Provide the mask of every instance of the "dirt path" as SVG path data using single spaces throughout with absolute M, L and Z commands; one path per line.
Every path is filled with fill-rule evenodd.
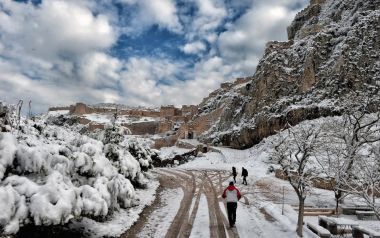
M 222 210 L 227 206 L 221 197 L 224 188 L 222 183 L 230 177 L 229 172 L 225 171 L 188 171 L 176 169 L 158 169 L 154 171 L 158 174 L 160 185 L 158 190 L 156 199 L 152 205 L 144 209 L 139 219 L 126 233 L 121 236 L 122 238 L 131 237 L 139 237 L 140 233 L 148 221 L 149 217 L 154 215 L 155 211 L 168 204 L 163 204 L 161 195 L 165 190 L 172 189 L 181 188 L 183 192 L 183 196 L 178 210 L 173 220 L 168 221 L 163 218 L 162 222 L 166 222 L 171 222 L 165 236 L 167 238 L 186 237 L 190 237 L 199 208 L 200 198 L 203 193 L 206 197 L 209 216 L 209 232 L 211 237 L 219 238 L 234 237 L 238 238 L 239 234 L 236 228 L 230 230 L 227 218 L 221 209 L 221 202 L 223 202 Z

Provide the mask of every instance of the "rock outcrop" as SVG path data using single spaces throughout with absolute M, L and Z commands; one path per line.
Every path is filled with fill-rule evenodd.
M 288 42 L 272 42 L 268 43 L 263 57 L 259 63 L 255 74 L 250 81 L 228 88 L 221 88 L 214 92 L 200 104 L 198 113 L 195 119 L 211 113 L 217 110 L 221 110 L 219 119 L 214 121 L 214 125 L 201 135 L 201 141 L 217 143 L 236 148 L 247 148 L 259 142 L 264 138 L 289 125 L 293 125 L 305 120 L 324 116 L 339 115 L 347 108 L 355 104 L 358 97 L 368 97 L 378 104 L 380 81 L 380 0 L 311 0 L 310 5 L 296 16 L 294 21 L 288 28 Z

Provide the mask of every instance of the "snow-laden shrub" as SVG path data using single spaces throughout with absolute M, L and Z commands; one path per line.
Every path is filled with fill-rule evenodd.
M 151 167 L 151 157 L 153 153 L 139 145 L 137 141 L 124 140 L 123 128 L 117 127 L 110 127 L 93 138 L 81 134 L 76 130 L 67 125 L 59 126 L 46 124 L 43 120 L 28 121 L 22 119 L 18 129 L 11 132 L 1 132 L 0 138 L 0 234 L 12 234 L 17 232 L 22 225 L 29 223 L 40 225 L 55 225 L 68 223 L 72 219 L 84 216 L 100 219 L 104 218 L 116 209 L 127 208 L 138 203 L 134 186 L 143 187 L 148 182 L 144 171 Z
M 4 176 L 5 171 L 6 173 L 6 168 L 13 163 L 14 155 L 17 149 L 16 146 L 16 141 L 14 137 L 9 133 L 1 133 L 0 136 L 0 152 L 1 150 L 0 157 L 0 178 L 1 180 Z
M 152 157 L 158 156 L 156 152 L 142 145 L 137 139 L 123 136 L 128 132 L 123 126 L 107 125 L 104 131 L 98 131 L 90 136 L 104 143 L 104 153 L 107 158 L 113 165 L 119 169 L 118 171 L 131 181 L 134 186 L 145 187 L 147 183 L 145 176 L 143 176 L 143 172 L 145 172 L 152 167 Z
M 0 216 L 0 226 L 3 227 L 4 233 L 10 234 L 11 233 L 16 233 L 19 229 L 20 221 L 27 219 L 28 213 L 28 209 L 26 205 L 25 196 L 19 195 L 15 189 L 10 185 L 5 186 L 0 186 L 0 202 L 1 200 L 0 207 L 1 211 Z
M 12 105 L 7 105 L 2 102 L 0 102 L 0 132 L 10 132 L 15 125 L 16 125 L 17 121 L 16 106 Z

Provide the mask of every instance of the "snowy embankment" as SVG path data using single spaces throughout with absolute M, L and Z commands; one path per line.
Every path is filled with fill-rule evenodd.
M 84 217 L 88 217 L 87 222 L 91 219 L 102 220 L 108 220 L 114 215 L 127 208 L 138 206 L 139 198 L 136 188 L 146 188 L 149 181 L 147 171 L 151 167 L 153 152 L 142 147 L 137 141 L 125 138 L 123 128 L 116 125 L 107 127 L 105 131 L 86 135 L 79 133 L 79 128 L 48 124 L 42 119 L 29 120 L 17 118 L 14 108 L 0 104 L 0 130 L 5 131 L 0 134 L 0 207 L 0 226 L 2 234 L 15 234 L 23 224 L 52 225 L 65 224 L 75 220 L 79 221 Z M 156 186 L 150 184 L 150 194 L 143 202 L 149 204 L 153 199 Z M 137 214 L 131 214 L 131 220 L 136 220 Z M 121 227 L 118 233 L 124 232 Z

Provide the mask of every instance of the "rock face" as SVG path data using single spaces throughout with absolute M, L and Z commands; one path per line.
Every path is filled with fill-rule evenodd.
M 289 125 L 296 124 L 304 120 L 317 118 L 322 116 L 339 115 L 347 108 L 355 104 L 358 97 L 370 97 L 375 101 L 379 98 L 380 76 L 380 0 L 312 0 L 309 6 L 297 15 L 294 21 L 288 28 L 288 42 L 272 42 L 268 43 L 263 57 L 259 63 L 255 74 L 248 83 L 239 84 L 229 88 L 221 88 L 213 93 L 200 104 L 198 114 L 195 119 L 218 110 L 222 110 L 219 117 L 210 128 L 201 135 L 201 141 L 217 143 L 236 148 L 247 148 L 259 142 L 264 138 Z

